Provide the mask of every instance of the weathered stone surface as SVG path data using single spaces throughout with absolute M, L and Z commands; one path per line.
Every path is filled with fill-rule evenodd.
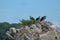
M 45 26 L 43 26 L 43 29 L 41 29 L 42 27 L 41 24 L 38 24 L 38 27 L 36 26 L 36 24 L 33 24 L 29 27 L 28 26 L 25 26 L 24 28 L 20 28 L 20 31 L 18 33 L 16 33 L 15 38 L 14 40 L 60 40 L 60 31 L 57 28 L 52 28 L 51 26 L 53 26 L 46 22 L 46 24 L 45 23 L 43 25 L 45 24 Z M 46 26 L 47 23 L 47 27 L 48 27 L 48 29 L 44 27 Z M 48 29 L 50 29 L 48 30 Z M 54 27 L 55 27 L 55 26 Z

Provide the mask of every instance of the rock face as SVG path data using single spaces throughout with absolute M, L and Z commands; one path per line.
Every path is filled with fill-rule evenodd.
M 14 35 L 14 37 L 15 35 L 14 40 L 60 40 L 60 31 L 56 28 L 58 27 L 53 24 L 54 23 L 47 22 L 43 22 L 39 23 L 33 24 L 29 26 L 28 25 L 20 28 L 21 29 L 16 30 L 19 31 Z
M 52 25 L 49 24 L 49 25 L 46 25 L 46 27 L 45 27 L 45 25 L 43 26 L 43 29 L 42 27 L 41 24 L 38 24 L 38 26 L 36 24 L 33 24 L 30 27 L 28 26 L 22 27 L 21 30 L 16 34 L 16 36 L 15 36 L 15 40 L 60 40 L 60 32 L 57 29 L 55 29 L 56 26 L 54 26 L 54 28 L 52 28 L 52 25 L 54 25 L 53 23 Z M 47 28 L 46 27 L 47 27 Z

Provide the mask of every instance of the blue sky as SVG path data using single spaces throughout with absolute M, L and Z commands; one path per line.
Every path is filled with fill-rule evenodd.
M 32 16 L 36 18 L 36 17 L 41 16 L 45 16 L 43 15 L 47 16 L 47 19 L 46 20 L 55 22 L 60 23 L 60 0 L 0 0 L 0 22 L 4 22 L 4 21 L 12 23 L 18 23 L 20 19 L 21 21 L 22 18 L 27 19 L 30 17 L 28 16 Z

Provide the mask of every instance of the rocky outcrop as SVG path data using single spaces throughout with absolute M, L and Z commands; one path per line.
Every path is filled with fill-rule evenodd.
M 58 30 L 58 27 L 54 24 L 50 22 L 47 22 L 47 21 L 41 21 L 41 22 L 38 22 L 34 24 L 31 24 L 29 27 L 28 25 L 25 26 L 18 29 L 16 29 L 17 32 L 14 34 L 14 39 L 13 40 L 60 40 L 60 31 Z M 15 30 L 15 29 L 14 30 Z
M 60 31 L 59 33 L 58 29 L 52 28 L 52 25 L 48 26 L 45 27 L 44 25 L 42 29 L 42 26 L 39 24 L 35 25 L 37 24 L 33 24 L 29 27 L 30 26 L 21 27 L 20 30 L 16 30 L 18 31 L 15 36 L 14 39 L 15 40 L 59 40 L 60 38 Z M 45 23 L 45 25 L 46 25 L 46 24 Z M 54 25 L 54 27 L 55 27 L 55 26 Z

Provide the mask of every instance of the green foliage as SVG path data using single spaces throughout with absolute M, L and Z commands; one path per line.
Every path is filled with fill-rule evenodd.
M 22 19 L 21 22 L 21 23 L 24 27 L 26 25 L 30 26 L 31 24 L 35 24 L 37 22 L 34 20 L 26 20 Z
M 21 26 L 21 24 L 19 23 L 12 23 L 11 25 L 10 23 L 10 27 L 20 28 Z
M 6 38 L 6 34 L 5 34 L 7 30 L 9 30 L 10 27 L 20 28 L 21 26 L 20 26 L 20 23 L 12 23 L 11 25 L 10 23 L 7 22 L 2 22 L 2 23 L 0 23 L 0 38 L 2 40 Z M 2 39 L 1 38 L 2 38 Z
M 11 25 L 7 22 L 2 22 L 4 23 L 0 23 L 0 34 L 1 38 L 5 39 L 4 38 L 7 36 L 5 34 L 8 29 L 10 26 Z

